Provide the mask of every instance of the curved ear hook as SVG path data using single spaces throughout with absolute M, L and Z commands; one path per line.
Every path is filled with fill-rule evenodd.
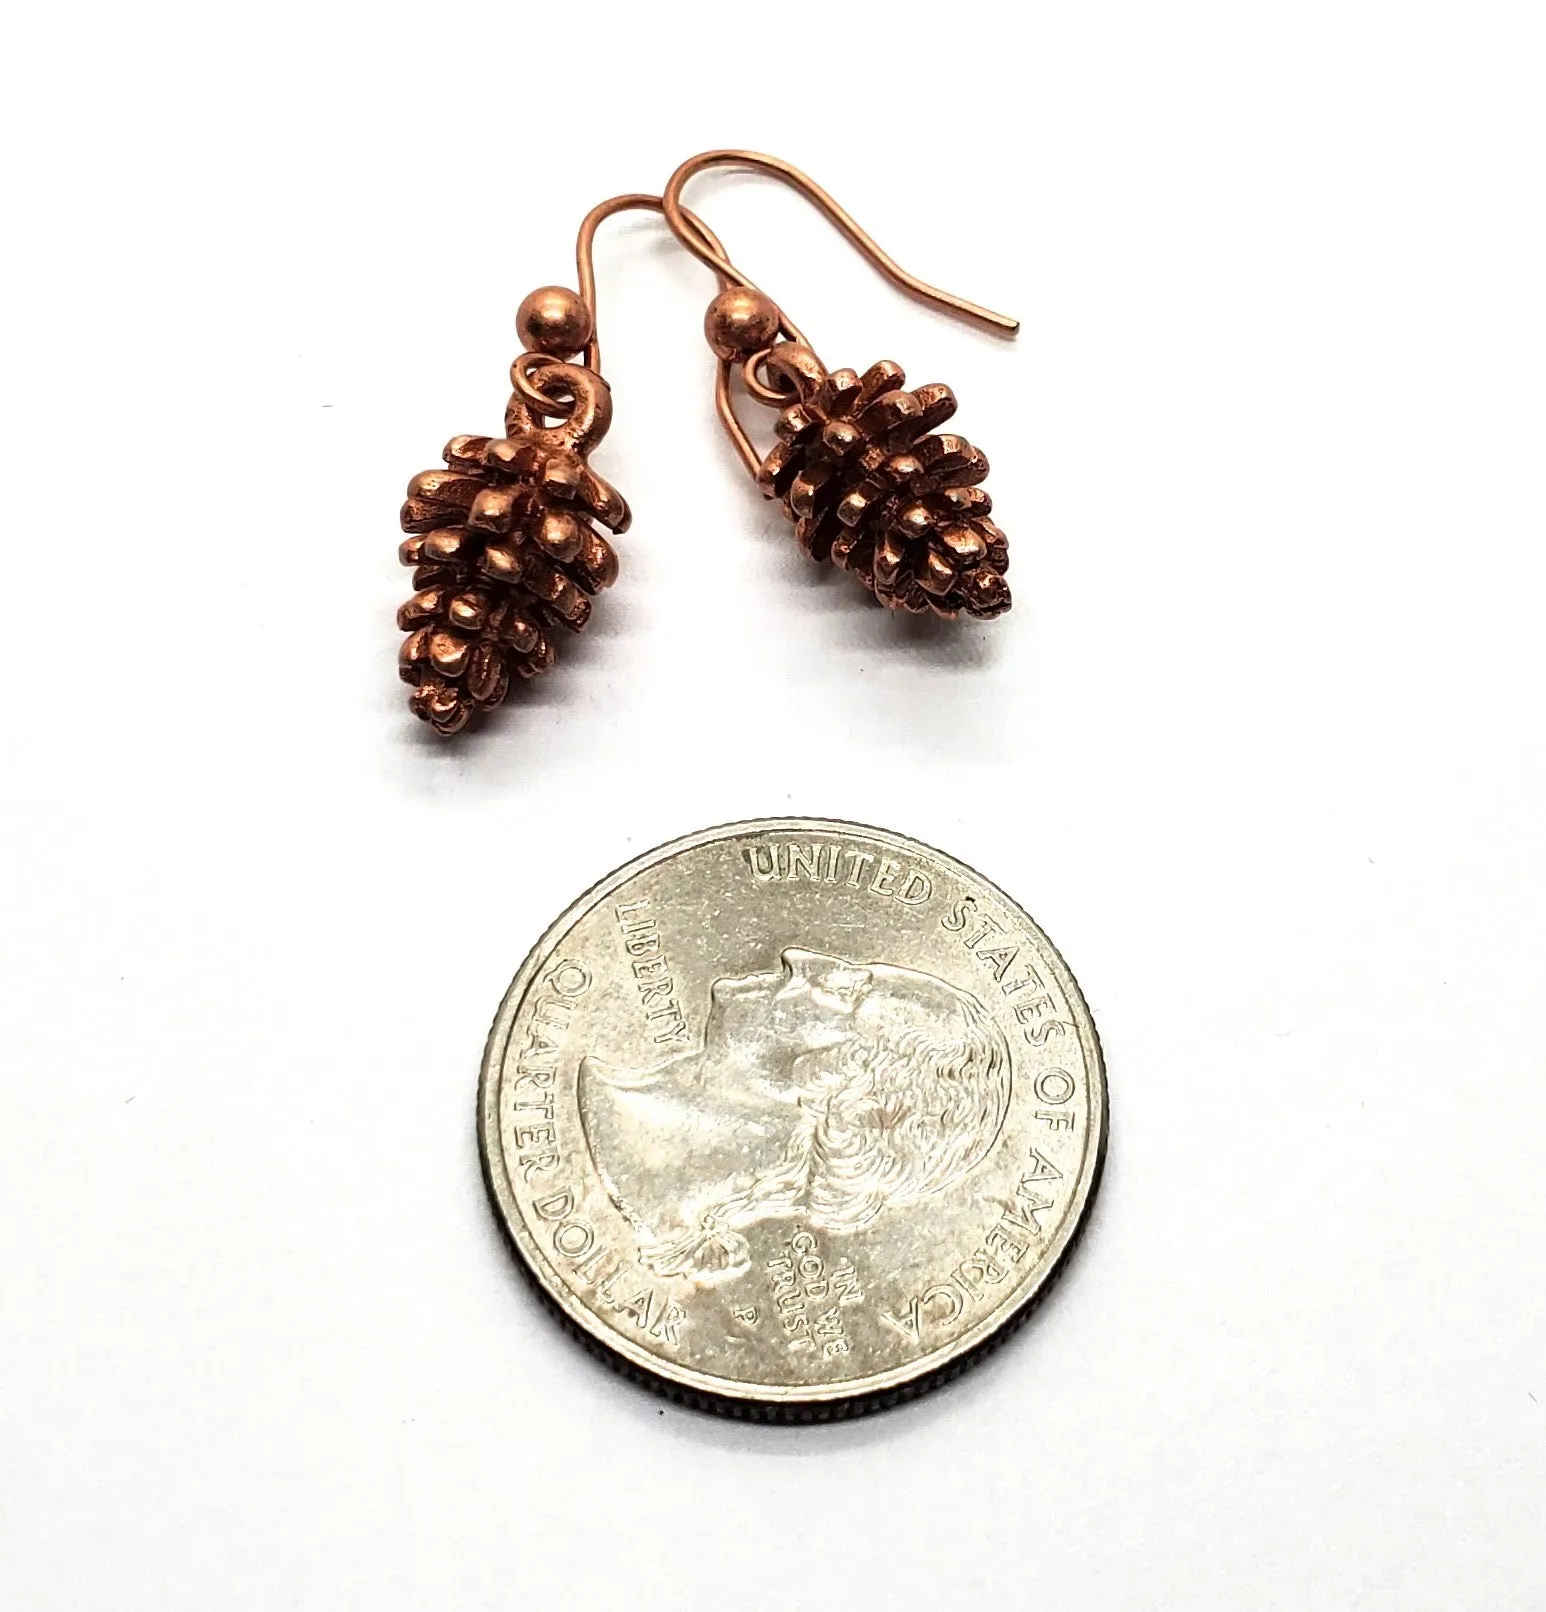
M 1014 336 L 1020 327 L 1018 319 L 988 309 L 922 281 L 902 268 L 832 197 L 801 170 L 777 157 L 745 150 L 725 149 L 700 153 L 678 166 L 661 196 L 661 211 L 682 245 L 726 282 L 760 290 L 729 261 L 722 248 L 709 237 L 704 225 L 681 206 L 681 192 L 689 179 L 712 167 L 745 167 L 782 181 L 809 200 L 887 280 L 911 297 L 1006 336 Z
M 583 353 L 586 367 L 599 374 L 600 367 L 593 243 L 599 225 L 617 213 L 630 210 L 645 210 L 663 214 L 676 237 L 717 272 L 722 287 L 731 284 L 745 281 L 729 264 L 725 248 L 713 230 L 692 212 L 675 203 L 675 217 L 668 211 L 664 198 L 644 193 L 627 193 L 610 198 L 594 207 L 582 221 L 576 243 L 576 262 L 579 293 L 592 318 L 592 335 Z M 755 476 L 762 461 L 734 413 L 728 378 L 729 365 L 722 365 L 716 389 L 716 411 L 751 473 Z
M 600 349 L 596 334 L 597 306 L 593 248 L 596 231 L 606 219 L 627 210 L 643 210 L 666 214 L 663 198 L 645 193 L 629 193 L 616 196 L 600 203 L 587 214 L 581 224 L 576 243 L 576 262 L 579 293 L 592 318 L 592 335 L 584 350 L 585 367 L 600 373 Z M 724 246 L 711 229 L 691 212 L 678 206 L 675 220 L 666 215 L 674 234 L 696 255 L 708 254 L 704 261 L 724 260 Z
M 626 193 L 598 203 L 583 219 L 576 239 L 576 263 L 579 295 L 590 316 L 591 334 L 583 350 L 582 363 L 604 388 L 597 332 L 598 319 L 594 259 L 594 238 L 600 225 L 615 214 L 634 209 L 663 213 L 662 198 L 644 193 Z M 515 393 L 535 418 L 564 414 L 532 373 L 540 370 L 552 385 L 557 372 L 569 367 L 540 354 L 524 354 L 511 371 Z M 680 212 L 695 246 L 723 256 L 724 247 L 712 230 L 692 213 L 684 209 Z M 561 393 L 567 388 L 556 384 L 553 389 Z

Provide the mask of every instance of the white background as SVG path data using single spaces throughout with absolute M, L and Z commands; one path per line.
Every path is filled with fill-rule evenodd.
M 17 16 L 7 38 L 4 427 L 8 625 L 0 1164 L 0 1603 L 19 1611 L 552 1607 L 1527 1608 L 1546 1599 L 1546 1001 L 1543 691 L 1546 58 L 1540 9 L 1525 3 L 884 7 L 84 4 Z M 1083 982 L 1108 1050 L 1114 1132 L 1103 1195 L 1065 1281 L 1015 1342 L 964 1381 L 904 1410 L 825 1430 L 742 1427 L 662 1405 L 583 1356 L 528 1295 L 486 1207 L 472 1142 L 475 1076 L 487 1021 L 531 940 L 590 881 L 659 840 L 738 815 L 849 815 L 926 839 L 980 866 L 1040 918 Z M 600 250 L 603 337 L 617 420 L 595 463 L 633 502 L 620 583 L 548 680 L 465 742 L 439 744 L 410 720 L 394 670 L 399 498 L 451 433 L 498 426 L 520 296 L 570 274 L 572 232 L 591 203 L 728 143 L 769 149 L 807 166 L 918 273 L 1024 318 L 1018 343 L 996 342 L 897 297 L 793 194 L 735 175 L 700 180 L 688 196 L 834 365 L 890 357 L 955 387 L 1012 544 L 1017 607 L 1003 622 L 919 632 L 806 564 L 717 431 L 699 323 L 713 280 L 643 215 L 607 226 Z

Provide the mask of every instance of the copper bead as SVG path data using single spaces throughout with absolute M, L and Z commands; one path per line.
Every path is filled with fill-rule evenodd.
M 566 359 L 580 352 L 593 335 L 593 320 L 589 310 L 577 293 L 563 287 L 547 286 L 533 291 L 521 303 L 516 316 L 517 332 L 526 348 L 557 358 Z
M 704 329 L 710 347 L 719 358 L 726 360 L 744 359 L 769 347 L 779 334 L 781 316 L 778 307 L 763 293 L 753 288 L 732 285 L 719 293 L 710 304 L 705 316 Z

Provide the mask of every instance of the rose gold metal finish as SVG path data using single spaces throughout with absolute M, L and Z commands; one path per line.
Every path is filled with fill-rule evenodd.
M 459 731 L 475 713 L 501 704 L 513 684 L 554 664 L 553 629 L 581 630 L 595 594 L 617 577 L 617 555 L 595 526 L 621 533 L 630 523 L 627 504 L 585 461 L 611 424 L 611 395 L 599 371 L 593 244 L 599 223 L 623 210 L 661 212 L 682 244 L 717 274 L 721 287 L 704 324 L 718 361 L 715 407 L 737 451 L 768 497 L 779 497 L 807 554 L 851 570 L 883 604 L 914 612 L 994 616 L 1009 608 L 1007 543 L 988 517 L 992 505 L 980 486 L 988 461 L 964 439 L 932 431 L 955 411 L 954 394 L 938 384 L 907 392 L 901 368 L 884 361 L 859 376 L 849 369 L 829 373 L 789 317 L 733 264 L 710 227 L 681 205 L 680 191 L 692 176 L 714 166 L 744 166 L 780 179 L 809 199 L 888 280 L 919 300 L 1013 336 L 1018 322 L 934 287 L 903 271 L 835 200 L 793 165 L 754 152 L 725 150 L 703 153 L 679 167 L 661 197 L 636 192 L 611 198 L 587 213 L 575 242 L 579 291 L 544 286 L 522 301 L 516 324 L 527 349 L 515 359 L 503 438 L 456 436 L 444 450 L 445 469 L 428 470 L 410 482 L 400 557 L 415 573 L 416 595 L 399 611 L 401 676 L 412 685 L 411 708 L 443 735 Z M 738 368 L 750 396 L 780 411 L 777 447 L 763 460 L 734 412 L 731 381 Z
M 850 369 L 827 373 L 811 351 L 795 344 L 779 344 L 768 358 L 770 375 L 786 380 L 795 399 L 778 417 L 778 443 L 761 466 L 758 479 L 767 496 L 780 498 L 802 548 L 811 558 L 851 571 L 884 605 L 917 614 L 997 616 L 1010 608 L 1007 540 L 990 518 L 992 501 L 979 484 L 989 472 L 986 458 L 962 437 L 935 432 L 957 409 L 951 388 L 934 383 L 908 391 L 901 367 L 882 360 L 860 376 Z
M 398 657 L 401 677 L 412 686 L 410 708 L 441 734 L 455 734 L 478 712 L 501 705 L 513 685 L 552 667 L 555 630 L 581 631 L 590 616 L 593 596 L 616 580 L 617 556 L 597 526 L 618 534 L 628 528 L 630 512 L 621 496 L 586 465 L 586 456 L 604 437 L 612 417 L 611 393 L 599 373 L 537 348 L 520 354 L 510 368 L 515 391 L 507 404 L 504 438 L 457 436 L 444 449 L 445 467 L 414 477 L 400 519 L 407 536 L 399 551 L 402 563 L 413 568 L 416 593 L 398 612 L 398 625 L 407 634 Z M 560 288 L 544 288 L 524 303 L 517 323 L 526 337 L 571 351 L 591 332 L 591 311 L 584 298 Z
M 516 319 L 517 331 L 525 347 L 560 359 L 568 359 L 579 353 L 589 341 L 593 327 L 593 312 L 579 295 L 565 287 L 545 286 L 529 294 L 520 305 Z
M 1020 328 L 1018 319 L 988 309 L 925 282 L 904 270 L 829 194 L 799 168 L 779 158 L 747 150 L 725 149 L 703 152 L 680 165 L 669 181 L 661 197 L 664 216 L 684 246 L 723 279 L 754 290 L 756 285 L 689 225 L 680 199 L 685 183 L 697 174 L 714 167 L 738 167 L 751 169 L 782 181 L 812 202 L 885 278 L 907 294 L 1004 335 L 1013 336 Z M 790 339 L 804 342 L 797 332 Z
M 764 293 L 751 288 L 731 284 L 721 291 L 710 304 L 704 323 L 705 336 L 712 351 L 721 359 L 746 359 L 767 349 L 778 337 L 781 320 L 780 310 Z
M 735 366 L 732 360 L 720 360 L 717 369 L 715 395 L 716 411 L 726 432 L 752 478 L 756 480 L 760 474 L 762 458 L 734 411 L 731 378 Z
M 577 293 L 549 286 L 531 294 L 522 305 L 516 324 L 531 351 L 520 356 L 512 373 L 513 386 L 530 409 L 550 417 L 564 418 L 564 407 L 554 407 L 556 388 L 545 377 L 557 348 L 531 336 L 547 337 L 547 324 L 560 327 L 562 333 L 546 338 L 554 344 L 570 337 L 582 323 L 586 335 L 560 356 L 579 351 L 583 345 L 585 367 L 600 374 L 601 358 L 597 328 L 597 305 L 593 242 L 599 226 L 610 217 L 628 210 L 663 211 L 661 197 L 641 193 L 629 193 L 612 197 L 593 208 L 583 219 L 576 240 Z M 696 231 L 705 248 L 723 255 L 723 245 L 709 227 L 689 211 L 682 210 L 689 231 Z M 572 300 L 577 311 L 571 312 L 564 299 Z
M 987 459 L 963 438 L 933 431 L 956 411 L 953 392 L 937 383 L 908 391 L 901 367 L 884 360 L 860 375 L 848 368 L 830 373 L 787 317 L 706 237 L 700 220 L 688 225 L 680 197 L 689 178 L 720 165 L 747 168 L 783 181 L 814 204 L 888 281 L 923 302 L 1013 337 L 1019 321 L 927 284 L 901 268 L 833 198 L 798 168 L 776 157 L 740 150 L 717 150 L 694 156 L 676 170 L 662 193 L 661 209 L 683 245 L 719 276 L 723 289 L 710 308 L 704 329 L 717 359 L 716 410 L 739 455 L 766 495 L 779 498 L 807 555 L 849 570 L 885 605 L 914 613 L 994 617 L 1010 608 L 1007 540 L 988 516 L 993 505 L 979 484 L 988 473 Z M 731 378 L 738 369 L 748 395 L 779 411 L 778 443 L 764 460 L 735 413 Z M 776 312 L 779 338 L 748 352 L 752 329 L 764 335 Z
M 627 193 L 610 198 L 594 207 L 582 222 L 576 241 L 577 275 L 581 296 L 592 316 L 593 332 L 585 354 L 587 366 L 599 371 L 600 361 L 599 339 L 595 331 L 597 305 L 594 264 L 594 238 L 601 223 L 618 213 L 630 210 L 642 210 L 665 214 L 664 198 L 644 193 Z M 734 414 L 729 386 L 730 363 L 723 361 L 716 391 L 716 407 L 723 424 L 753 478 L 760 471 L 761 457 Z M 728 261 L 723 244 L 708 225 L 688 209 L 679 207 L 678 216 L 695 240 L 695 256 L 699 247 L 722 261 Z M 545 401 L 533 386 L 529 395 L 524 375 L 516 378 L 516 386 L 538 407 Z M 721 275 L 722 288 L 744 283 L 739 273 L 729 276 Z M 668 221 L 680 240 L 684 238 L 677 222 Z
M 599 342 L 595 332 L 597 306 L 594 265 L 594 238 L 601 223 L 619 213 L 630 210 L 643 210 L 663 214 L 664 206 L 662 197 L 643 193 L 627 193 L 610 198 L 594 207 L 583 220 L 576 240 L 576 264 L 580 295 L 591 316 L 592 333 L 585 349 L 585 360 L 588 367 L 599 372 L 600 366 Z M 668 221 L 680 240 L 692 240 L 694 252 L 702 250 L 720 258 L 724 257 L 724 245 L 707 225 L 688 210 L 679 207 L 677 221 Z

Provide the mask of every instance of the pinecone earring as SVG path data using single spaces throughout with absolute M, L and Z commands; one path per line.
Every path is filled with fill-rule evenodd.
M 555 630 L 579 631 L 590 617 L 592 596 L 616 580 L 617 555 L 596 524 L 615 534 L 627 529 L 630 514 L 623 498 L 584 462 L 611 424 L 610 390 L 594 366 L 569 363 L 593 338 L 593 317 L 582 297 L 561 287 L 544 287 L 521 303 L 516 326 L 527 349 L 514 362 L 503 437 L 454 436 L 443 451 L 444 465 L 413 477 L 402 512 L 401 562 L 414 569 L 415 594 L 398 611 L 398 624 L 407 635 L 399 654 L 400 675 L 413 687 L 410 708 L 442 735 L 456 733 L 477 712 L 502 704 L 513 683 L 548 669 L 555 660 Z
M 606 434 L 612 418 L 611 392 L 600 373 L 592 247 L 597 226 L 618 211 L 663 209 L 660 197 L 624 194 L 601 204 L 585 217 L 576 243 L 579 293 L 551 285 L 535 291 L 520 304 L 516 324 L 525 348 L 510 367 L 513 387 L 501 437 L 455 436 L 443 449 L 444 466 L 414 476 L 402 512 L 401 562 L 414 570 L 415 594 L 397 613 L 405 638 L 398 657 L 401 677 L 412 686 L 410 708 L 442 735 L 455 734 L 473 715 L 501 705 L 514 685 L 553 666 L 559 631 L 578 632 L 588 623 L 594 596 L 614 582 L 619 559 L 605 535 L 626 532 L 631 514 L 622 496 L 586 464 L 587 456 Z M 697 246 L 723 256 L 721 243 L 687 212 L 683 224 Z
M 863 372 L 826 369 L 798 329 L 709 239 L 703 223 L 683 210 L 680 197 L 687 180 L 713 166 L 747 167 L 779 179 L 807 197 L 895 285 L 919 299 L 1012 337 L 1019 322 L 928 285 L 903 271 L 831 197 L 797 168 L 773 156 L 725 149 L 694 156 L 676 170 L 662 196 L 662 210 L 681 243 L 720 277 L 723 288 L 706 313 L 705 333 L 719 363 L 716 395 L 719 415 L 764 496 L 780 498 L 802 548 L 811 558 L 849 570 L 887 607 L 944 617 L 995 617 L 1010 609 L 1007 539 L 990 518 L 991 500 L 980 484 L 988 473 L 988 460 L 964 438 L 936 431 L 957 409 L 951 388 L 936 383 L 908 390 L 902 368 L 884 359 Z M 732 408 L 731 377 L 738 369 L 750 396 L 778 410 L 777 443 L 765 457 L 757 451 Z

